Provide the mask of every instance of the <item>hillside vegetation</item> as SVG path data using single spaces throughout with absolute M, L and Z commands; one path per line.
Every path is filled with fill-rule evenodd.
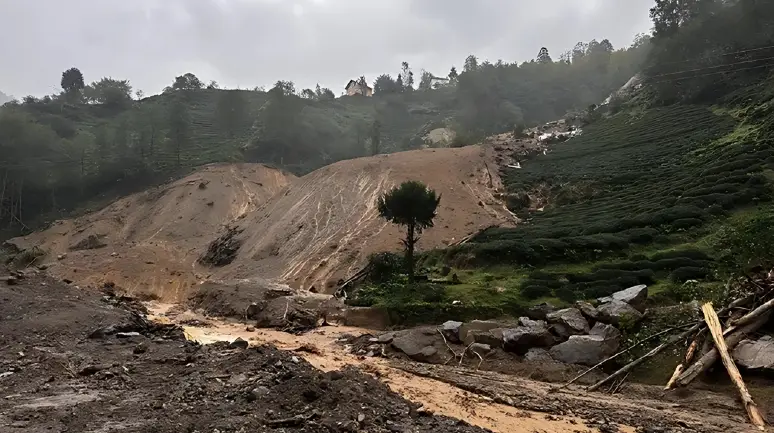
M 724 286 L 729 277 L 772 262 L 772 226 L 771 187 L 774 152 L 771 139 L 774 86 L 770 77 L 774 32 L 766 23 L 774 19 L 774 5 L 751 1 L 728 2 L 709 0 L 690 3 L 659 0 L 651 12 L 656 30 L 642 77 L 643 83 L 628 99 L 616 94 L 605 108 L 589 111 L 583 135 L 552 146 L 549 152 L 522 161 L 522 169 L 501 171 L 509 208 L 525 221 L 513 228 L 492 228 L 480 233 L 466 244 L 426 253 L 423 264 L 433 284 L 421 290 L 402 289 L 383 276 L 373 279 L 354 303 L 386 306 L 411 320 L 439 311 L 437 319 L 504 314 L 519 315 L 528 304 L 547 300 L 560 304 L 604 296 L 639 283 L 651 285 L 651 302 L 671 302 L 698 299 L 719 299 L 727 295 Z M 377 263 L 391 262 L 382 257 Z
M 424 138 L 429 131 L 443 127 L 456 132 L 455 146 L 475 143 L 486 135 L 514 130 L 552 120 L 571 112 L 583 112 L 591 104 L 602 100 L 632 76 L 641 66 L 649 47 L 648 37 L 639 37 L 631 47 L 615 50 L 607 40 L 579 43 L 555 62 L 544 48 L 534 60 L 520 64 L 501 61 L 492 63 L 468 56 L 459 72 L 454 67 L 440 79 L 425 71 L 415 82 L 411 67 L 405 62 L 398 74 L 383 74 L 374 80 L 375 97 L 336 97 L 331 89 L 296 89 L 294 83 L 280 80 L 269 90 L 220 89 L 216 82 L 206 84 L 190 72 L 180 76 L 161 94 L 148 97 L 133 90 L 128 80 L 103 78 L 87 84 L 81 71 L 72 67 L 61 75 L 62 93 L 38 98 L 30 96 L 5 104 L 0 110 L 0 228 L 12 234 L 36 227 L 46 219 L 69 215 L 70 211 L 188 173 L 192 167 L 213 162 L 261 162 L 275 165 L 299 175 L 340 160 L 381 153 L 415 149 L 426 146 Z

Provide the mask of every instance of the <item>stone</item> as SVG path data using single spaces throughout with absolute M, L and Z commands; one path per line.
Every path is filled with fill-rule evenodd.
M 503 346 L 503 328 L 496 328 L 488 331 L 474 330 L 469 331 L 463 343 L 467 346 L 476 343 L 485 344 L 490 346 L 499 348 Z
M 599 312 L 594 306 L 587 302 L 583 301 L 577 301 L 575 306 L 587 319 L 597 321 L 595 320 L 599 320 Z
M 460 327 L 459 334 L 460 341 L 465 341 L 468 332 L 473 330 L 484 331 L 488 331 L 494 329 L 504 327 L 500 323 L 492 321 L 473 320 L 473 321 L 465 323 Z
M 248 306 L 246 310 L 245 315 L 247 319 L 257 319 L 261 311 L 260 307 L 257 303 L 253 302 Z
M 229 348 L 236 349 L 247 349 L 249 345 L 248 341 L 245 340 L 241 338 L 237 338 L 229 344 Z
M 548 362 L 554 362 L 553 358 L 552 358 L 547 350 L 543 348 L 539 348 L 535 347 L 528 350 L 524 356 L 524 360 L 530 362 L 541 362 L 539 363 Z
M 437 350 L 433 347 L 436 342 L 443 344 L 440 336 L 437 331 L 431 328 L 428 329 L 434 332 L 434 335 L 423 332 L 426 330 L 421 329 L 412 329 L 396 333 L 390 345 L 395 349 L 405 354 L 410 358 L 416 361 L 423 362 L 431 362 L 433 357 L 437 356 Z
M 737 364 L 748 369 L 766 369 L 770 370 L 774 368 L 774 337 L 766 335 L 756 341 L 754 340 L 743 340 L 733 349 L 732 356 Z
M 392 333 L 384 333 L 386 334 L 382 334 L 377 337 L 377 342 L 381 344 L 390 344 L 393 340 L 396 334 Z
M 635 322 L 639 321 L 643 317 L 642 313 L 627 303 L 622 301 L 614 300 L 597 307 L 599 314 L 599 321 L 606 323 L 610 323 L 618 326 L 624 318 L 627 317 Z
M 12 285 L 16 285 L 18 280 L 18 278 L 14 276 L 7 276 L 3 277 L 0 277 L 0 281 L 4 281 L 5 283 L 6 284 L 10 286 Z
M 544 303 L 538 304 L 529 308 L 527 312 L 527 316 L 531 319 L 536 320 L 546 320 L 546 315 L 553 312 L 557 309 L 549 303 L 545 302 Z
M 483 357 L 484 356 L 488 354 L 493 350 L 491 346 L 487 344 L 477 343 L 473 343 L 475 344 L 470 345 L 469 350 Z
M 447 321 L 441 325 L 440 329 L 447 341 L 454 343 L 461 343 L 460 334 L 460 329 L 463 325 L 463 322 L 453 321 Z
M 589 325 L 587 321 L 583 316 L 580 310 L 576 308 L 568 308 L 550 313 L 546 316 L 549 323 L 555 323 L 565 325 L 570 333 L 573 335 L 586 334 L 589 332 Z
M 613 301 L 620 301 L 629 304 L 640 312 L 644 312 L 648 294 L 648 289 L 646 285 L 637 285 L 614 293 L 608 297 L 599 298 L 598 301 L 603 304 Z
M 590 329 L 589 335 L 602 337 L 604 339 L 620 339 L 621 333 L 617 328 L 611 325 L 598 322 Z
M 519 325 L 528 327 L 533 326 L 547 327 L 547 324 L 545 320 L 533 320 L 527 317 L 519 317 L 518 320 Z
M 511 351 L 520 354 L 525 354 L 530 348 L 537 347 L 548 347 L 555 343 L 555 339 L 546 326 L 521 326 L 503 330 L 503 346 L 506 351 Z
M 553 347 L 549 351 L 550 356 L 557 361 L 572 364 L 579 364 L 589 366 L 593 366 L 614 354 L 618 349 L 620 345 L 620 333 L 615 334 L 610 328 L 614 328 L 608 325 L 599 324 L 599 328 L 595 326 L 594 335 L 576 335 L 570 336 L 568 340 Z
M 563 324 L 552 324 L 549 326 L 549 330 L 560 342 L 565 341 L 572 335 L 573 335 L 570 330 L 569 327 Z

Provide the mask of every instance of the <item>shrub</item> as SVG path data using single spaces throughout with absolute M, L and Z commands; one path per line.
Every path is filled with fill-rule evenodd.
M 402 271 L 404 261 L 402 257 L 396 254 L 387 252 L 372 254 L 369 258 L 370 271 L 368 276 L 370 280 L 377 283 L 386 282 L 395 279 Z
M 681 267 L 674 270 L 670 275 L 670 280 L 675 283 L 683 283 L 689 280 L 698 280 L 706 278 L 709 274 L 709 270 L 707 268 L 693 267 Z

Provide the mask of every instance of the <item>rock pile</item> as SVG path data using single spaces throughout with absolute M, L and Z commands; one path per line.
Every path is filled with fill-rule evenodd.
M 499 349 L 523 356 L 525 360 L 539 362 L 551 361 L 592 366 L 612 355 L 618 350 L 621 342 L 621 333 L 617 327 L 622 323 L 636 322 L 643 318 L 648 292 L 646 285 L 638 285 L 615 293 L 608 297 L 598 299 L 595 304 L 579 300 L 573 307 L 558 309 L 544 302 L 529 309 L 526 317 L 520 317 L 515 323 L 476 320 L 466 323 L 455 321 L 448 321 L 437 327 L 420 328 L 384 334 L 380 340 L 393 349 L 404 354 L 417 361 L 434 363 L 443 362 L 448 356 L 450 349 L 457 354 L 468 350 L 483 356 L 493 350 Z M 454 350 L 454 346 L 465 346 Z

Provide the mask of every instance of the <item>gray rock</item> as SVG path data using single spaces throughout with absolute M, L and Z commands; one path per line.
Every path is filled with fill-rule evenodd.
M 441 337 L 435 329 L 428 329 L 435 333 L 428 335 L 427 330 L 419 328 L 396 333 L 392 342 L 390 343 L 392 347 L 402 352 L 412 359 L 422 362 L 430 362 L 433 357 L 437 355 L 437 350 L 433 347 L 436 342 L 442 345 Z
M 559 341 L 566 341 L 572 334 L 568 326 L 561 324 L 551 324 L 549 327 L 549 331 L 555 336 L 556 336 Z
M 460 327 L 459 335 L 460 341 L 465 341 L 468 332 L 473 330 L 484 331 L 488 331 L 494 329 L 504 327 L 500 323 L 492 321 L 473 320 L 473 321 L 465 323 Z
M 261 311 L 261 308 L 257 303 L 253 302 L 248 306 L 246 310 L 245 315 L 247 319 L 257 319 Z
M 756 341 L 752 340 L 743 340 L 733 349 L 732 356 L 738 365 L 750 369 L 774 369 L 774 337 L 766 335 Z
M 555 343 L 555 339 L 546 326 L 520 326 L 518 327 L 503 330 L 503 346 L 505 350 L 514 352 L 520 354 L 525 354 L 530 348 L 537 347 L 548 347 Z
M 229 345 L 230 348 L 246 349 L 249 345 L 248 341 L 245 340 L 241 338 L 237 338 L 236 340 L 232 341 Z
M 568 308 L 550 313 L 546 316 L 549 323 L 553 323 L 565 325 L 570 333 L 574 335 L 583 334 L 587 334 L 589 331 L 589 325 L 587 321 L 583 316 L 580 310 L 576 308 Z
M 548 350 L 541 348 L 530 348 L 524 356 L 525 361 L 534 362 L 554 362 L 553 358 L 549 354 Z
M 599 298 L 598 301 L 604 304 L 613 301 L 618 301 L 625 302 L 641 312 L 645 312 L 645 305 L 648 294 L 648 290 L 646 285 L 637 285 L 614 293 L 608 297 Z
M 575 305 L 576 308 L 581 311 L 582 314 L 587 318 L 594 321 L 599 320 L 599 313 L 597 309 L 589 303 L 584 301 L 577 301 Z
M 602 337 L 602 338 L 607 340 L 614 339 L 620 339 L 621 333 L 618 329 L 611 325 L 598 322 L 592 328 L 589 333 L 589 335 Z
M 527 317 L 519 317 L 518 320 L 519 325 L 528 327 L 533 326 L 547 327 L 547 323 L 543 320 L 533 320 Z
M 469 350 L 483 357 L 484 356 L 490 353 L 492 350 L 491 346 L 487 344 L 477 343 L 471 344 Z
M 609 326 L 600 324 L 600 328 L 595 329 L 595 335 L 573 335 L 568 340 L 553 347 L 548 352 L 554 360 L 571 364 L 580 364 L 589 366 L 593 366 L 614 354 L 618 349 L 620 345 L 620 335 L 614 336 L 611 330 L 602 327 Z
M 493 347 L 503 347 L 503 328 L 496 328 L 488 331 L 472 330 L 468 332 L 465 339 L 462 343 L 468 345 L 475 343 L 487 344 Z
M 538 304 L 529 308 L 527 312 L 527 316 L 531 319 L 536 320 L 546 320 L 546 315 L 557 310 L 553 305 L 545 302 L 544 303 Z
M 643 316 L 642 313 L 627 303 L 622 301 L 614 300 L 598 307 L 597 309 L 599 313 L 599 320 L 605 323 L 611 323 L 615 325 L 619 325 L 624 317 L 628 317 L 635 322 L 640 320 Z
M 381 344 L 390 344 L 393 340 L 396 334 L 392 333 L 384 333 L 386 334 L 382 334 L 377 337 L 377 342 Z
M 453 321 L 447 321 L 441 325 L 440 329 L 446 339 L 450 342 L 457 343 L 461 343 L 460 334 L 460 329 L 463 325 L 463 322 Z

